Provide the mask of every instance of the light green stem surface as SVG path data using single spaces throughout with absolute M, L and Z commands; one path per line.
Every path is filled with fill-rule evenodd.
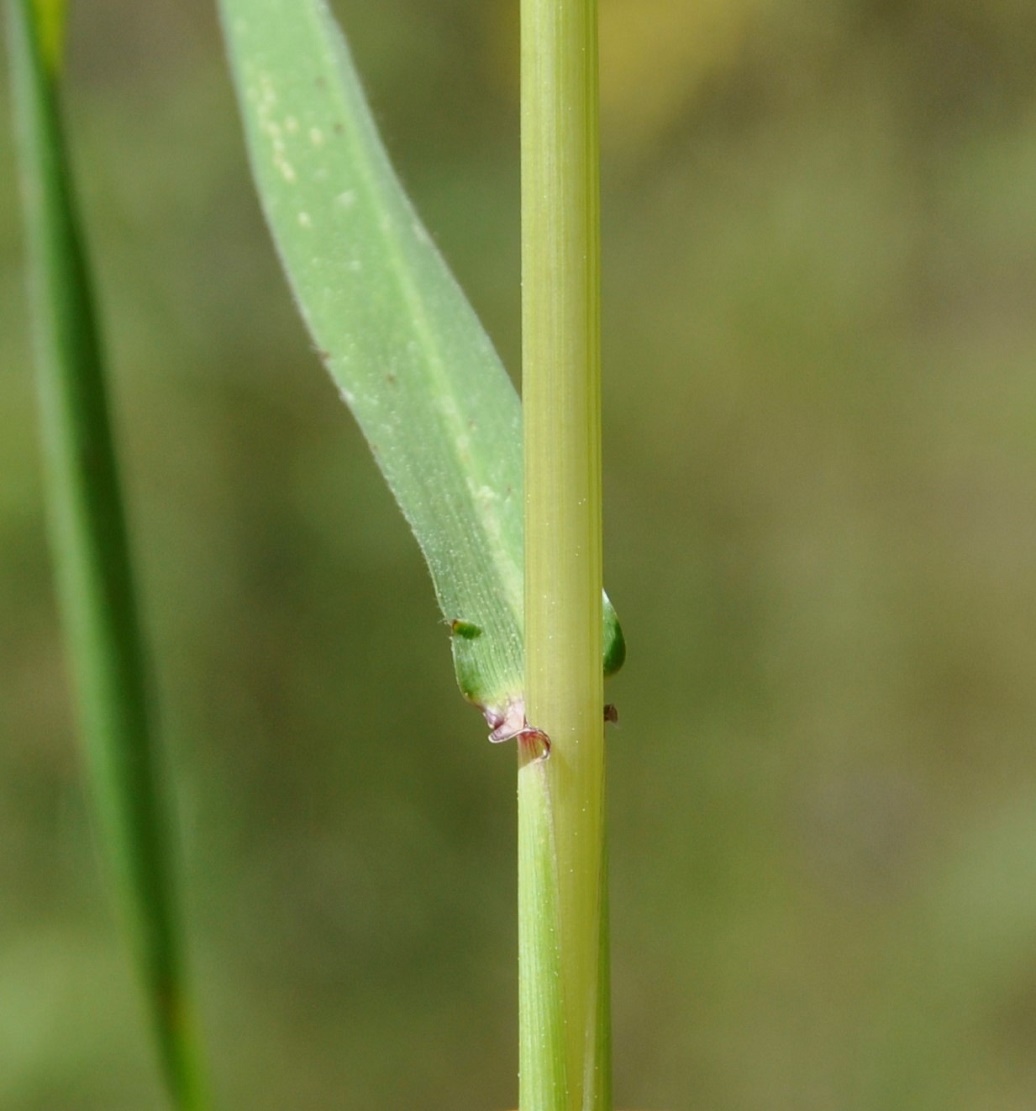
M 550 759 L 539 761 L 530 745 L 521 748 L 519 776 L 519 889 L 521 1111 L 607 1111 L 611 1106 L 604 814 L 605 787 L 601 621 L 602 568 L 600 443 L 599 250 L 596 5 L 592 0 L 522 0 L 522 183 L 523 383 L 525 466 L 525 559 L 526 711 L 530 723 L 550 736 Z
M 9 42 L 33 316 L 46 488 L 58 591 L 98 819 L 154 1017 L 164 1069 L 176 1105 L 184 1111 L 205 1108 L 183 970 L 183 939 L 173 885 L 167 812 L 155 744 L 150 691 L 106 395 L 103 360 L 57 104 L 57 83 L 62 5 L 51 0 L 7 0 Z

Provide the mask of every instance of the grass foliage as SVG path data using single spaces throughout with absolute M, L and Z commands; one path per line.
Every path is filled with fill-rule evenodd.
M 1031 926 L 1036 917 L 1033 747 L 1036 591 L 1030 565 L 1036 390 L 1030 261 L 1036 254 L 1036 15 L 1025 5 L 707 5 L 603 0 L 604 155 L 607 575 L 637 649 L 636 670 L 615 680 L 621 725 L 609 735 L 617 1106 L 955 1111 L 1033 1105 Z M 102 296 L 145 605 L 153 618 L 169 741 L 184 799 L 187 883 L 219 1089 L 227 1107 L 514 1107 L 513 768 L 456 696 L 425 568 L 359 436 L 350 435 L 292 309 L 251 192 L 218 33 L 209 4 L 144 5 L 118 2 L 79 12 L 68 70 L 76 155 Z M 159 1102 L 146 1029 L 102 890 L 83 802 L 47 563 L 13 176 L 0 173 L 0 919 L 0 1107 L 135 1111 Z M 451 0 L 337 3 L 396 164 L 509 367 L 518 362 L 517 42 L 507 6 Z M 0 123 L 0 166 L 12 165 L 11 132 Z

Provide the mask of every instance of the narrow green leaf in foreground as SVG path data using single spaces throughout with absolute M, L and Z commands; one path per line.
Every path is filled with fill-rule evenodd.
M 523 533 L 521 408 L 517 394 L 478 321 L 399 185 L 374 125 L 344 41 L 323 0 L 220 0 L 225 34 L 238 89 L 253 170 L 266 217 L 301 310 L 321 356 L 357 420 L 426 557 L 443 614 L 450 625 L 455 666 L 463 694 L 483 710 L 498 740 L 523 726 Z M 622 663 L 621 632 L 608 606 L 605 663 L 610 671 Z
M 194 1111 L 204 1107 L 183 969 L 183 940 L 174 897 L 166 811 L 154 742 L 146 668 L 105 389 L 102 356 L 57 106 L 56 79 L 61 24 L 59 6 L 45 0 L 7 0 L 10 54 L 31 291 L 46 485 L 54 560 L 66 637 L 77 689 L 80 716 L 97 813 L 154 1016 L 166 1076 L 178 1108 Z

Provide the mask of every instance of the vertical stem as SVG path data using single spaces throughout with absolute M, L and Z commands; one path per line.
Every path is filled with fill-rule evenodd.
M 521 746 L 519 776 L 520 1103 L 523 1111 L 608 1111 L 611 1105 L 604 818 L 599 302 L 599 223 L 596 0 L 521 0 L 523 372 L 525 447 L 525 576 L 526 712 L 530 723 L 547 734 L 553 746 L 548 760 L 538 760 L 532 746 Z
M 34 329 L 45 475 L 53 554 L 67 648 L 74 675 L 88 765 L 101 831 L 151 1006 L 166 1078 L 178 1108 L 191 1111 L 205 1107 L 183 972 L 183 939 L 173 885 L 165 798 L 155 740 L 148 678 L 105 386 L 104 365 L 57 103 L 58 40 L 61 26 L 60 3 L 35 0 L 8 0 L 9 42 Z

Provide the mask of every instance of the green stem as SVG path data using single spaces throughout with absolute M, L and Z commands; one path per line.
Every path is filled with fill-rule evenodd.
M 100 825 L 154 1015 L 165 1072 L 177 1106 L 187 1111 L 205 1107 L 183 974 L 182 938 L 172 881 L 166 811 L 151 719 L 151 699 L 104 380 L 104 365 L 57 102 L 58 43 L 60 36 L 60 5 L 42 0 L 8 0 L 9 44 L 33 316 L 44 463 L 54 561 L 67 645 L 77 690 L 80 719 Z
M 522 193 L 523 389 L 526 505 L 525 564 L 526 711 L 529 722 L 551 738 L 550 759 L 542 760 L 533 745 L 520 746 L 519 792 L 520 1099 L 521 1111 L 607 1111 L 611 1107 L 603 736 L 599 299 L 599 222 L 596 9 L 595 0 L 522 0 Z

